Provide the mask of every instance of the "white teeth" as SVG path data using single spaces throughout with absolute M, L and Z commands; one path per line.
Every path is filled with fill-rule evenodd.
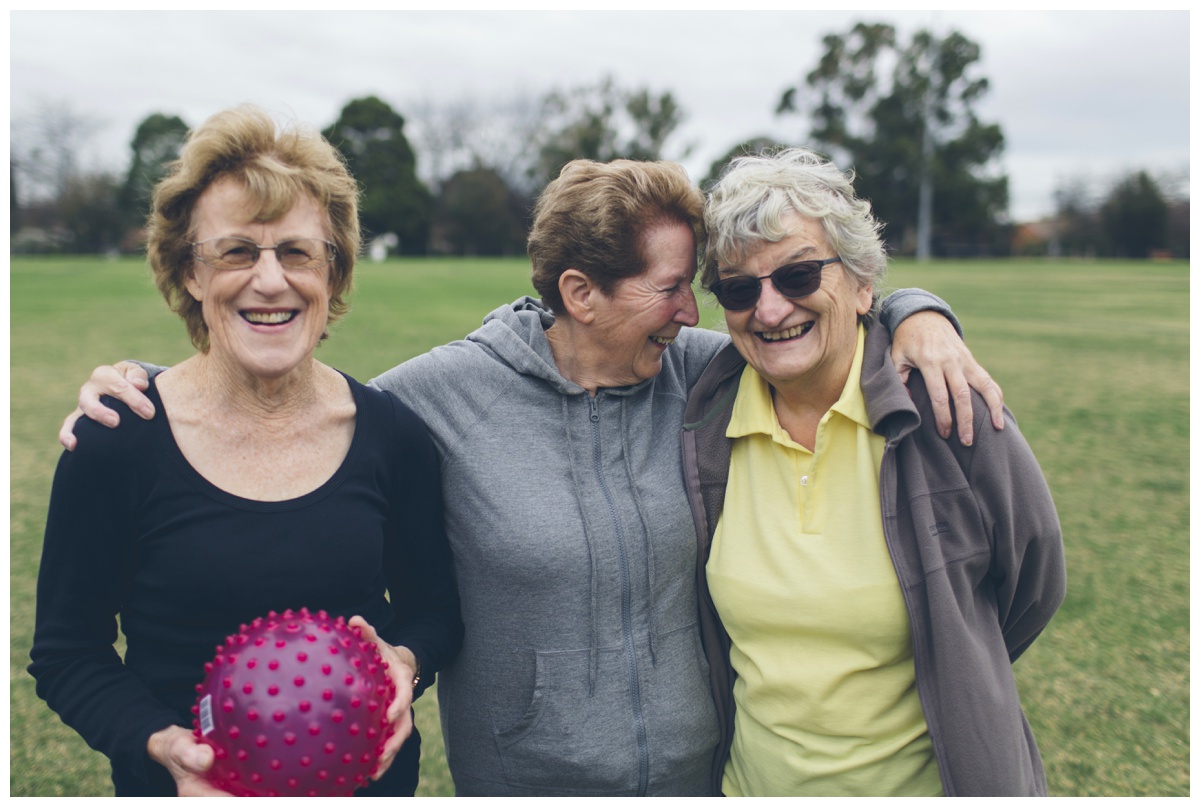
M 803 324 L 783 331 L 775 332 L 760 332 L 760 336 L 766 341 L 780 341 L 794 338 L 799 336 L 811 329 L 813 323 L 810 321 Z
M 243 316 L 247 321 L 257 324 L 279 324 L 290 321 L 295 315 L 295 311 L 265 312 L 243 312 Z
M 675 341 L 674 338 L 666 338 L 655 336 L 651 336 L 650 339 L 664 346 L 670 346 Z

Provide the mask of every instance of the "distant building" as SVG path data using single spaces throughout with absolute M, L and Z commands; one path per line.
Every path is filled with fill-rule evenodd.
M 1037 221 L 1018 224 L 1014 226 L 1012 240 L 1012 255 L 1017 256 L 1056 256 L 1061 254 L 1058 236 L 1059 224 L 1056 218 L 1051 217 Z

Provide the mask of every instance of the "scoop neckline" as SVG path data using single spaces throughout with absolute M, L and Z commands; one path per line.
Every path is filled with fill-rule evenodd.
M 156 420 L 161 420 L 170 456 L 180 467 L 185 475 L 202 493 L 221 503 L 244 510 L 265 511 L 291 510 L 307 506 L 330 495 L 343 483 L 358 452 L 363 438 L 362 419 L 364 415 L 363 388 L 348 375 L 334 368 L 345 380 L 349 387 L 355 404 L 354 429 L 350 445 L 342 461 L 332 475 L 319 486 L 308 492 L 289 499 L 274 501 L 257 500 L 237 495 L 217 486 L 200 473 L 188 460 L 179 446 L 170 425 L 169 415 L 157 387 L 157 377 L 151 378 L 147 394 L 156 407 Z

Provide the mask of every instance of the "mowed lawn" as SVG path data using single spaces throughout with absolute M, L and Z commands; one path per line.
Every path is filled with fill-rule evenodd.
M 968 344 L 1000 384 L 1045 472 L 1059 510 L 1067 544 L 1068 600 L 1042 637 L 1015 666 L 1024 705 L 1040 745 L 1053 795 L 1180 796 L 1189 795 L 1189 283 L 1187 263 L 980 261 L 893 264 L 890 286 L 924 286 L 948 299 L 964 323 Z M 10 534 L 10 796 L 112 795 L 106 759 L 91 750 L 36 698 L 26 667 L 32 634 L 37 566 L 51 480 L 58 455 L 57 429 L 92 366 L 129 356 L 173 364 L 192 353 L 180 321 L 167 311 L 142 262 L 131 260 L 17 258 L 11 263 Z M 530 292 L 526 260 L 428 260 L 361 264 L 351 311 L 317 356 L 364 381 L 406 358 L 467 333 L 496 305 Z M 421 795 L 452 795 L 437 723 L 435 691 L 418 703 L 418 724 L 424 736 Z M 701 302 L 705 325 L 722 319 L 712 302 Z

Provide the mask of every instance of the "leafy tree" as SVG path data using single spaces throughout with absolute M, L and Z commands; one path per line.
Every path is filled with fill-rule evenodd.
M 112 251 L 119 247 L 124 230 L 121 214 L 117 202 L 119 190 L 118 180 L 109 174 L 96 173 L 77 176 L 71 180 L 58 202 L 58 210 L 65 238 L 63 245 L 64 251 L 79 254 L 91 254 Z
M 999 125 L 980 122 L 973 107 L 988 90 L 988 79 L 973 75 L 980 57 L 980 46 L 955 31 L 942 38 L 922 29 L 906 44 L 899 42 L 891 25 L 858 23 L 846 34 L 829 34 L 823 38 L 824 52 L 803 83 L 785 90 L 776 111 L 780 114 L 798 112 L 805 101 L 812 121 L 809 143 L 856 173 L 856 192 L 872 201 L 877 216 L 887 224 L 890 246 L 909 252 L 915 245 L 923 177 L 930 183 L 934 249 L 942 253 L 972 253 L 995 242 L 1008 201 L 1007 178 L 994 166 L 1005 142 Z
M 564 92 L 555 90 L 544 97 L 542 107 L 542 125 L 537 138 L 537 160 L 532 172 L 537 190 L 556 177 L 566 163 L 575 159 L 590 159 L 605 162 L 616 159 L 651 160 L 664 159 L 664 146 L 686 116 L 669 91 L 658 96 L 647 89 L 628 90 L 617 87 L 610 76 L 596 85 L 580 87 Z M 685 157 L 692 149 L 688 145 L 677 158 Z
M 1169 203 L 1168 222 L 1168 238 L 1167 247 L 1173 257 L 1186 259 L 1190 258 L 1190 239 L 1191 235 L 1190 214 L 1190 200 L 1186 199 Z
M 445 182 L 436 203 L 431 234 L 432 251 L 448 254 L 475 256 L 492 255 L 523 255 L 527 232 L 525 210 L 530 206 L 510 189 L 501 176 L 494 169 L 478 167 L 456 173 Z
M 1143 258 L 1158 250 L 1167 250 L 1175 257 L 1188 257 L 1190 253 L 1188 222 L 1190 203 L 1177 189 L 1164 192 L 1164 182 L 1170 187 L 1174 181 L 1171 175 L 1159 180 L 1144 170 L 1124 174 L 1105 182 L 1078 176 L 1060 180 L 1055 190 L 1057 253 L 1073 256 Z
M 1168 206 L 1156 182 L 1143 170 L 1124 178 L 1116 184 L 1100 209 L 1100 218 L 1111 245 L 1112 254 L 1117 257 L 1143 258 L 1149 256 L 1152 250 L 1161 249 L 1167 247 L 1168 219 Z
M 132 154 L 130 166 L 123 186 L 118 197 L 120 208 L 129 226 L 137 227 L 141 224 L 149 208 L 152 189 L 165 174 L 169 163 L 177 159 L 187 136 L 188 127 L 180 117 L 154 113 L 143 120 L 137 128 L 130 146 Z
M 415 156 L 403 131 L 405 119 L 379 98 L 370 96 L 350 101 L 342 110 L 338 120 L 322 134 L 340 150 L 361 187 L 360 217 L 367 234 L 376 235 L 391 232 L 399 236 L 401 253 L 422 255 L 426 250 L 432 205 L 432 196 L 416 175 Z

